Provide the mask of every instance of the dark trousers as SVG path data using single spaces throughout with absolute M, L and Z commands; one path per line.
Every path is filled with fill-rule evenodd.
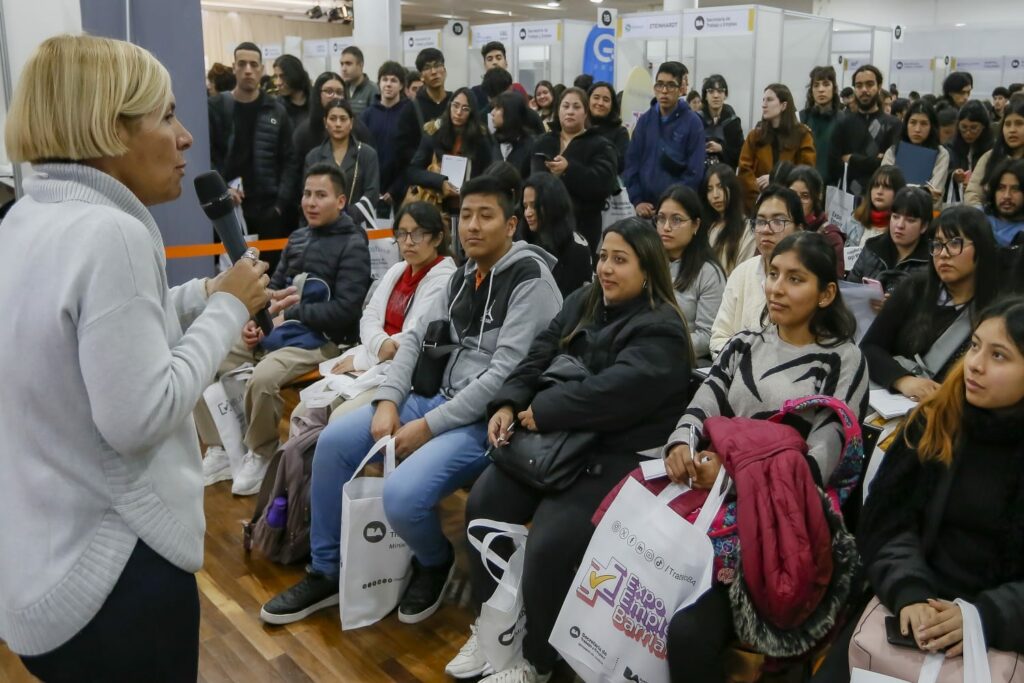
M 728 595 L 728 587 L 717 584 L 693 604 L 675 614 L 670 622 L 667 641 L 670 676 L 672 683 L 724 683 L 723 653 L 735 638 L 731 606 Z
M 466 520 L 485 519 L 520 524 L 532 521 L 524 562 L 522 587 L 527 623 L 523 647 L 524 657 L 542 673 L 552 671 L 558 656 L 548 640 L 564 600 L 571 587 L 576 570 L 594 532 L 591 519 L 598 506 L 610 490 L 639 463 L 640 455 L 617 455 L 597 458 L 589 473 L 585 473 L 567 489 L 558 493 L 544 494 L 511 478 L 495 465 L 490 465 L 474 484 L 467 503 Z M 471 548 L 469 552 L 474 600 L 480 605 L 494 593 L 496 585 L 481 561 L 478 552 Z M 505 557 L 509 557 L 509 548 L 494 544 L 494 548 Z
M 176 567 L 152 550 L 140 538 L 112 592 L 94 618 L 70 640 L 49 653 L 21 659 L 26 668 L 45 683 L 112 683 L 146 681 L 152 683 L 195 683 L 198 675 L 199 622 L 200 616 L 198 592 L 194 575 Z

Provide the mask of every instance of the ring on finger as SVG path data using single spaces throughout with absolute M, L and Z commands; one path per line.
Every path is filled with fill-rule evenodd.
M 258 261 L 258 257 L 257 252 L 255 248 L 250 247 L 244 252 L 242 258 L 249 259 L 255 263 Z

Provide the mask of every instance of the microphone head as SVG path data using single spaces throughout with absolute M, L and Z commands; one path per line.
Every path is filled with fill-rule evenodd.
M 226 215 L 233 210 L 234 206 L 229 193 L 226 183 L 217 171 L 212 170 L 197 176 L 194 180 L 196 193 L 202 208 L 210 220 L 216 220 Z

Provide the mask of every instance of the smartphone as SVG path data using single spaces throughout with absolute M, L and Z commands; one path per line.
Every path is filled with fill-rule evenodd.
M 913 650 L 920 650 L 913 635 L 903 635 L 901 632 L 898 618 L 894 616 L 885 617 L 885 623 L 886 635 L 888 643 L 894 646 L 915 649 Z
M 876 293 L 880 299 L 884 297 L 884 290 L 880 281 L 876 279 L 866 277 L 862 278 L 863 284 L 867 285 L 873 289 Z
M 547 162 L 553 161 L 553 157 L 549 154 L 544 152 L 534 152 L 533 156 L 537 157 Z

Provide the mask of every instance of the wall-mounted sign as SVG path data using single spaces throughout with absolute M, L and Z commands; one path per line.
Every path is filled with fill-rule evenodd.
M 518 44 L 553 44 L 561 41 L 561 23 L 558 21 L 545 21 L 543 22 L 533 22 L 517 24 L 515 26 Z
M 512 43 L 512 23 L 506 23 L 504 24 L 475 25 L 471 27 L 471 42 L 474 47 L 480 48 L 490 42 L 500 42 L 507 47 Z
M 403 49 L 411 51 L 417 51 L 428 48 L 439 48 L 440 44 L 440 35 L 438 30 L 422 30 L 418 31 L 409 31 L 402 34 Z
M 653 38 L 680 38 L 683 16 L 678 14 L 646 14 L 644 15 L 622 15 L 619 20 L 618 36 L 624 38 L 648 39 Z
M 269 44 L 265 44 L 261 46 L 261 50 L 264 62 L 275 60 L 278 57 L 282 56 L 283 52 L 282 43 L 271 43 Z
M 933 60 L 929 59 L 901 59 L 892 61 L 891 68 L 891 72 L 919 72 L 932 70 L 933 66 Z
M 953 58 L 951 67 L 955 70 L 973 72 L 978 71 L 1002 71 L 1005 60 L 1001 57 L 979 58 Z
M 602 28 L 610 28 L 615 29 L 619 10 L 611 8 L 599 8 L 597 11 L 597 25 Z
M 341 54 L 344 49 L 355 44 L 351 36 L 348 37 L 340 37 L 328 39 L 329 51 L 331 56 L 340 60 Z
M 706 10 L 689 10 L 684 13 L 683 32 L 685 37 L 721 36 L 730 35 L 742 35 L 752 33 L 754 29 L 756 9 L 752 8 Z
M 591 30 L 585 43 L 582 65 L 583 72 L 592 76 L 595 81 L 604 81 L 613 82 L 615 67 L 615 42 L 613 29 L 594 26 Z
M 327 58 L 329 51 L 328 40 L 323 39 L 319 40 L 305 40 L 303 43 L 303 56 L 306 58 Z
M 464 22 L 455 21 L 449 23 L 449 25 L 454 36 L 462 36 L 465 32 L 466 28 Z
M 1008 56 L 1004 58 L 1005 68 L 1008 70 L 1013 70 L 1015 71 L 1024 69 L 1024 57 Z

